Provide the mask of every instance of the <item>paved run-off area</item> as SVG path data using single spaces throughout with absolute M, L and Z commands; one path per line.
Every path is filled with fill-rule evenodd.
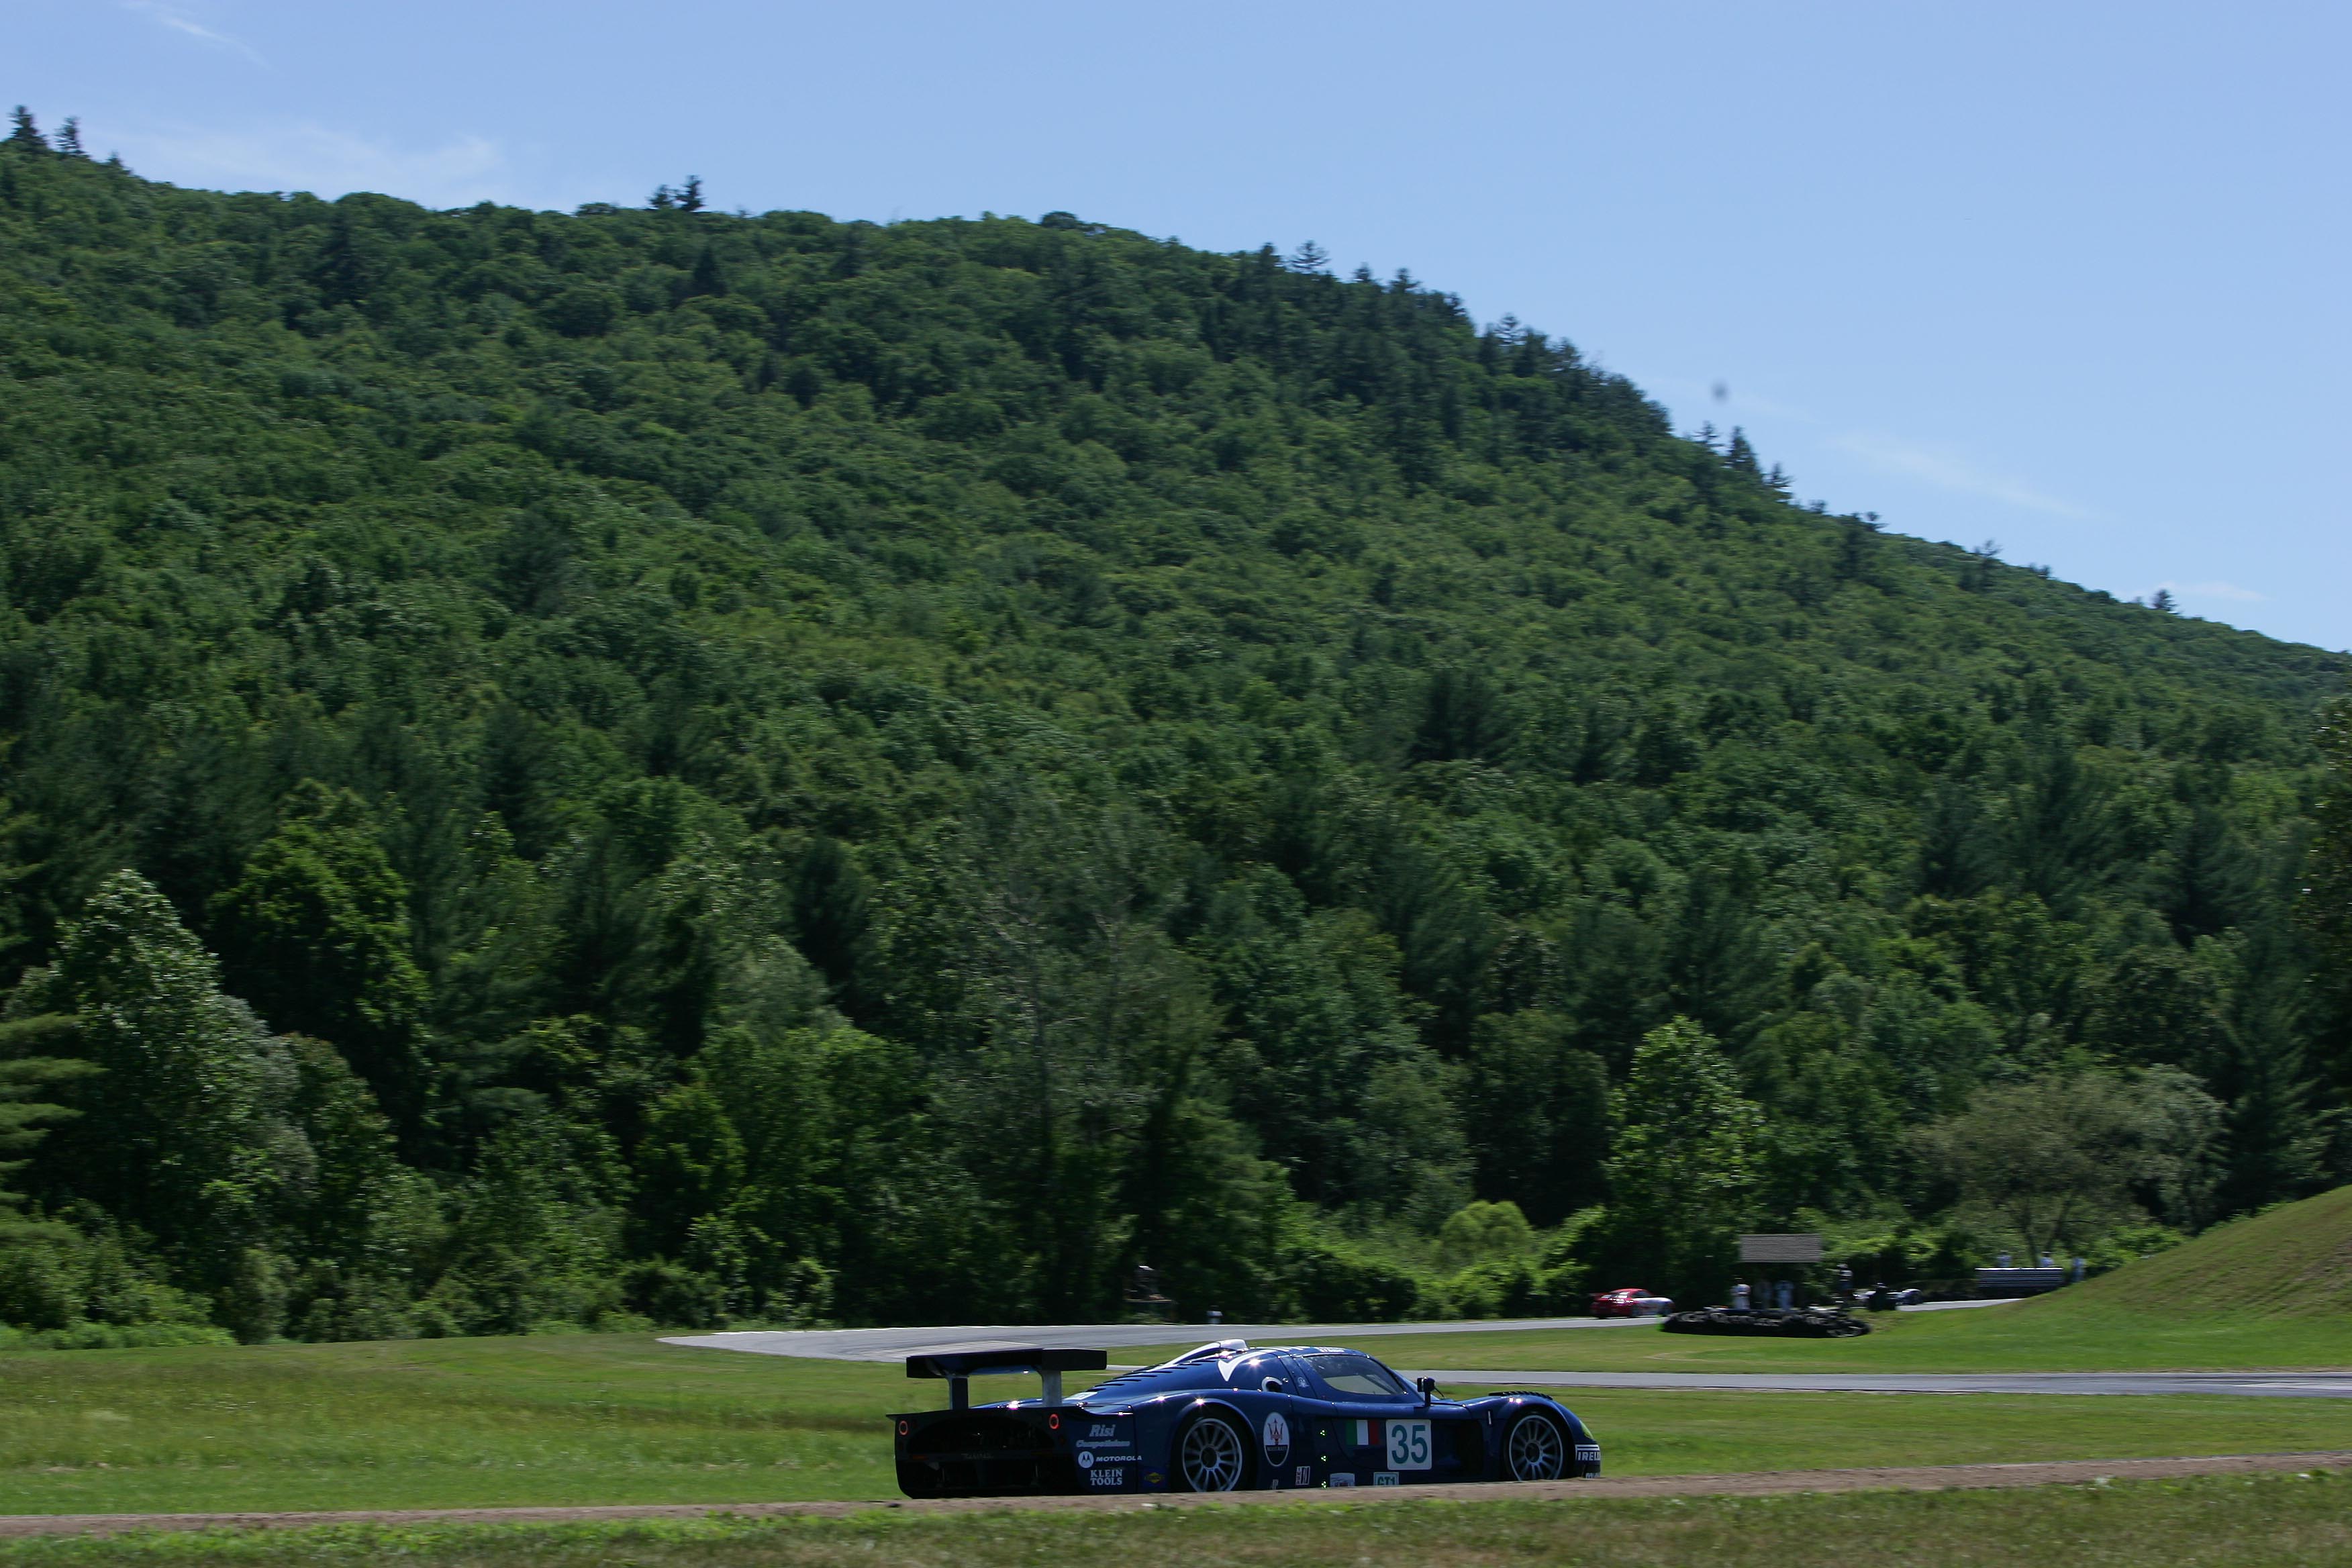
M 2209 1395 L 2264 1398 L 2352 1398 L 2352 1370 L 1892 1372 L 1731 1371 L 1689 1366 L 1662 1372 L 1536 1368 L 1470 1369 L 1403 1364 L 1391 1361 L 1410 1376 L 1433 1376 L 1444 1385 L 1604 1389 L 1703 1389 L 1790 1393 Z M 669 1345 L 815 1360 L 891 1362 L 911 1352 L 952 1344 L 992 1342 L 1112 1350 L 1169 1344 L 1183 1333 L 1182 1326 L 1120 1324 L 1028 1327 L 982 1325 L 879 1330 L 737 1331 L 668 1338 Z M 1191 1330 L 1206 1339 L 1233 1338 L 1257 1343 L 1352 1343 L 1397 1337 L 1444 1339 L 1579 1330 L 1655 1329 L 1647 1320 L 1547 1319 L 1427 1323 L 1332 1325 L 1197 1325 Z M 1772 1345 L 1779 1342 L 1685 1340 L 1683 1344 Z
M 601 1523 L 728 1516 L 742 1518 L 839 1518 L 886 1510 L 914 1516 L 1022 1512 L 1118 1513 L 1174 1508 L 1276 1507 L 1341 1502 L 1352 1505 L 1441 1497 L 1458 1501 L 1566 1501 L 1616 1498 L 1755 1496 L 1867 1491 L 1943 1491 L 2284 1472 L 2303 1473 L 2352 1468 L 2352 1449 L 2298 1453 L 1900 1468 L 1872 1468 L 1352 1489 L 1107 1497 L 1080 1496 L 908 1500 L 281 1512 L 0 1516 L 0 1539 L 214 1530 L 285 1529 L 361 1524 L 386 1526 Z

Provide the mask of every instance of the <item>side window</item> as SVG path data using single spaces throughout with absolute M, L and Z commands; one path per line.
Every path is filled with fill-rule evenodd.
M 1378 1363 L 1361 1354 L 1319 1354 L 1306 1358 L 1319 1382 L 1328 1390 L 1348 1398 L 1396 1399 L 1409 1396 L 1410 1392 L 1395 1375 Z

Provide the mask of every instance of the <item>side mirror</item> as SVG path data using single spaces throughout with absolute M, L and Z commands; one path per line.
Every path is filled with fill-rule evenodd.
M 1433 1401 L 1438 1384 L 1433 1377 L 1423 1376 L 1415 1380 L 1415 1384 L 1425 1405 Z
M 1282 1393 L 1286 1385 L 1281 1377 L 1269 1375 L 1263 1379 L 1261 1386 L 1264 1392 L 1272 1393 Z

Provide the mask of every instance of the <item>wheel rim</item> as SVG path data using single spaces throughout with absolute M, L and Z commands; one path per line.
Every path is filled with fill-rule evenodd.
M 1558 1479 L 1563 1472 L 1564 1444 L 1553 1424 L 1540 1415 L 1523 1418 L 1513 1430 L 1509 1441 L 1509 1457 L 1514 1478 L 1522 1480 L 1546 1480 Z
M 1196 1421 L 1186 1432 L 1181 1443 L 1181 1464 L 1182 1478 L 1192 1489 L 1204 1492 L 1231 1490 L 1240 1482 L 1243 1461 L 1241 1441 L 1228 1424 L 1213 1416 Z

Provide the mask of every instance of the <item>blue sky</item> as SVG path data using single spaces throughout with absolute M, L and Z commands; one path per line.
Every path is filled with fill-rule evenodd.
M 2000 542 L 2004 557 L 2131 598 L 2168 586 L 2189 613 L 2338 648 L 2352 645 L 2352 508 L 2346 481 L 2347 239 L 2352 239 L 2352 5 L 2321 5 L 1793 3 L 1346 5 L 811 4 L 247 0 L 0 0 L 0 99 L 82 121 L 88 141 L 153 177 L 235 189 L 380 190 L 431 204 L 626 202 L 698 173 L 716 205 L 877 218 L 1056 210 L 1220 249 L 1318 240 L 1342 268 L 1407 268 L 1490 321 L 1510 312 L 1636 379 L 1685 427 L 1738 425 L 1813 498 L 1929 538 Z

